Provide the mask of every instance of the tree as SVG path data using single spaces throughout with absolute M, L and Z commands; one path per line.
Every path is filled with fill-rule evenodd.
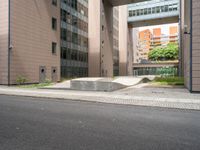
M 150 60 L 155 61 L 170 60 L 174 60 L 178 59 L 178 53 L 179 49 L 178 48 L 178 44 L 176 43 L 170 43 L 166 46 L 162 46 L 156 47 L 152 50 L 149 52 L 148 56 Z

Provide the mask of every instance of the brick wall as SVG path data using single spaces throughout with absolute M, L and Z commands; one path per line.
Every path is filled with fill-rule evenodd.
M 7 81 L 8 73 L 7 75 L 8 71 L 7 68 L 8 60 L 7 62 L 8 58 L 8 0 L 1 0 L 0 9 L 0 84 L 5 84 L 9 83 Z
M 11 7 L 11 40 L 13 48 L 11 55 L 12 60 L 11 63 L 11 79 L 13 84 L 15 83 L 17 76 L 23 76 L 27 78 L 29 83 L 35 83 L 39 82 L 39 66 L 45 66 L 47 70 L 46 77 L 48 79 L 52 79 L 51 75 L 52 67 L 57 67 L 57 72 L 58 80 L 60 80 L 60 2 L 59 0 L 57 6 L 52 5 L 52 0 L 12 0 Z M 52 30 L 52 17 L 57 18 L 57 30 Z M 52 42 L 57 42 L 57 50 L 56 55 L 52 55 Z
M 192 69 L 193 79 L 193 91 L 200 91 L 200 1 L 198 0 L 193 0 L 193 31 L 193 55 L 192 53 L 193 59 L 192 63 L 193 67 Z

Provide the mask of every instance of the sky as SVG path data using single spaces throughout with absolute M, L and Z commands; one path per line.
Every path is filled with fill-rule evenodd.
M 155 28 L 161 28 L 162 35 L 163 34 L 168 34 L 169 32 L 169 27 L 172 26 L 178 26 L 178 23 L 172 23 L 174 24 L 169 24 L 159 25 L 153 26 L 139 27 L 139 31 L 144 31 L 142 30 L 150 29 L 151 31 Z

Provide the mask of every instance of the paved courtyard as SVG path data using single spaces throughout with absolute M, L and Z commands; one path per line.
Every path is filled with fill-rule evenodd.
M 161 107 L 170 108 L 189 109 L 200 110 L 200 94 L 192 94 L 188 92 L 186 88 L 163 88 L 149 87 L 145 84 L 141 84 L 134 86 L 130 87 L 120 90 L 112 92 L 106 92 L 84 91 L 77 91 L 66 89 L 25 89 L 13 87 L 0 86 L 0 95 L 4 95 L 25 96 L 31 97 L 48 98 L 53 98 L 58 99 L 67 100 L 71 99 L 72 100 L 96 102 L 105 103 L 120 104 L 131 105 L 144 106 L 148 106 Z
M 181 86 L 174 87 L 166 86 L 167 87 L 162 86 L 160 87 L 152 86 L 147 83 L 143 83 L 135 86 L 130 87 L 120 90 L 114 92 L 112 93 L 120 94 L 136 96 L 154 97 L 157 98 L 166 98 L 181 99 L 187 99 L 200 100 L 200 94 L 196 93 L 191 93 L 185 88 Z

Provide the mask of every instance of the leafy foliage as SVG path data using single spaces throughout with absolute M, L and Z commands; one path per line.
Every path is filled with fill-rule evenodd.
M 183 86 L 184 84 L 184 78 L 180 77 L 156 77 L 153 82 L 154 83 L 156 83 L 160 85 L 178 85 Z
M 151 51 L 150 51 L 148 55 L 149 55 L 149 59 L 153 61 L 171 60 L 177 60 L 178 58 L 178 53 L 179 49 L 178 48 L 178 44 L 176 43 L 169 43 L 168 45 L 164 47 L 162 46 L 156 47 Z
M 16 83 L 19 85 L 25 84 L 28 80 L 27 78 L 21 75 L 19 75 L 18 77 L 17 75 Z

